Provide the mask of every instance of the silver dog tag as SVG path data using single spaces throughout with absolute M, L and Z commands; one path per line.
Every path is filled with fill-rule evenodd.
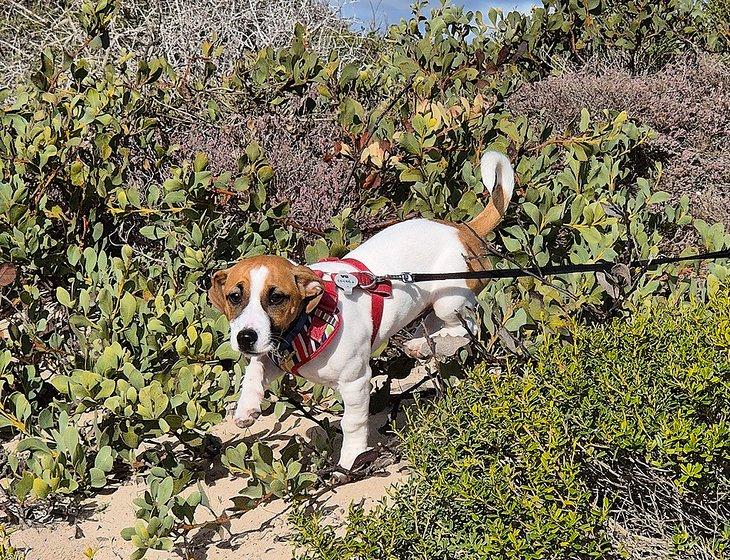
M 359 282 L 357 278 L 353 275 L 348 273 L 337 273 L 334 278 L 335 285 L 343 290 L 346 295 L 352 294 L 354 288 L 358 286 Z

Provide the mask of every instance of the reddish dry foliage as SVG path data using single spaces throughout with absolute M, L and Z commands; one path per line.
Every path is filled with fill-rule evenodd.
M 290 217 L 300 223 L 313 227 L 327 227 L 331 225 L 330 218 L 338 210 L 352 204 L 354 192 L 353 185 L 348 186 L 352 192 L 345 196 L 340 209 L 335 208 L 352 166 L 352 161 L 341 156 L 330 157 L 336 143 L 341 137 L 341 131 L 332 118 L 325 116 L 300 123 L 296 116 L 292 118 L 269 114 L 256 118 L 253 133 L 276 172 L 269 191 L 274 200 L 289 200 L 292 204 Z
M 703 56 L 682 59 L 651 75 L 633 75 L 621 69 L 589 66 L 580 70 L 525 86 L 508 100 L 507 105 L 514 113 L 527 115 L 532 122 L 546 122 L 554 125 L 558 130 L 571 128 L 584 106 L 593 114 L 605 109 L 627 111 L 631 117 L 652 127 L 659 133 L 658 138 L 650 143 L 646 154 L 663 162 L 665 170 L 658 186 L 678 198 L 684 193 L 690 197 L 692 214 L 709 222 L 719 221 L 730 226 L 730 67 L 717 57 Z
M 15 266 L 10 263 L 0 263 L 0 287 L 5 287 L 10 285 L 15 282 L 17 275 L 17 270 Z
M 250 118 L 247 124 L 228 125 L 220 128 L 210 127 L 193 128 L 180 133 L 173 141 L 181 145 L 181 156 L 191 158 L 197 152 L 205 152 L 209 158 L 209 168 L 215 176 L 229 170 L 235 178 L 237 171 L 237 161 L 244 154 L 247 143 L 252 140 L 257 141 L 275 172 L 274 177 L 267 189 L 272 202 L 290 201 L 291 205 L 290 217 L 297 223 L 313 228 L 325 228 L 331 225 L 330 221 L 351 168 L 352 160 L 335 154 L 341 131 L 334 121 L 334 116 L 322 115 L 304 117 L 292 115 L 264 114 Z M 349 193 L 343 197 L 339 210 L 354 202 L 354 188 L 351 183 Z

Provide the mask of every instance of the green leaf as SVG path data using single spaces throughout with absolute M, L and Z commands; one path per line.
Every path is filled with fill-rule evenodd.
M 347 96 L 340 104 L 339 121 L 344 128 L 352 132 L 356 132 L 364 128 L 363 124 L 365 120 L 365 110 L 360 102 Z
M 125 292 L 120 301 L 120 313 L 123 325 L 128 326 L 131 322 L 133 318 L 136 311 L 136 300 L 135 296 L 128 292 Z
M 112 470 L 113 464 L 113 458 L 112 456 L 113 452 L 111 447 L 108 445 L 101 448 L 97 454 L 96 458 L 94 463 L 97 468 L 104 472 L 108 472 Z
M 350 63 L 344 65 L 341 70 L 340 74 L 339 83 L 340 87 L 346 86 L 349 82 L 354 80 L 359 74 L 359 63 Z
M 67 250 L 67 257 L 69 264 L 75 267 L 77 263 L 78 263 L 80 259 L 82 254 L 80 248 L 76 245 L 70 245 Z
M 260 499 L 263 495 L 263 486 L 259 483 L 251 484 L 244 489 L 239 492 L 239 495 L 247 498 L 254 499 Z
M 247 145 L 245 150 L 246 156 L 250 162 L 254 162 L 258 160 L 261 156 L 261 150 L 257 142 L 253 141 Z
M 47 453 L 51 453 L 51 452 L 47 444 L 38 438 L 36 437 L 30 437 L 21 440 L 18 444 L 16 448 L 17 452 L 21 452 L 29 450 L 32 451 L 42 451 Z
M 519 252 L 523 250 L 522 245 L 519 240 L 507 236 L 503 236 L 502 241 L 505 247 L 510 253 L 514 253 Z
M 414 155 L 419 155 L 421 152 L 421 145 L 412 133 L 405 133 L 400 136 L 398 143 L 404 148 L 407 153 Z
M 51 488 L 47 482 L 40 478 L 34 478 L 32 485 L 32 491 L 33 495 L 40 499 L 44 499 L 51 493 Z
M 31 491 L 33 487 L 34 475 L 29 471 L 24 471 L 23 475 L 16 485 L 14 490 L 15 494 L 19 501 L 23 502 Z
M 423 177 L 421 173 L 418 169 L 414 168 L 407 168 L 400 172 L 399 177 L 401 181 L 406 182 L 419 182 L 423 181 Z
M 169 501 L 173 494 L 174 482 L 172 477 L 168 476 L 159 485 L 157 493 L 155 497 L 159 504 L 165 504 Z
M 544 225 L 549 225 L 560 221 L 561 218 L 564 211 L 564 204 L 552 206 L 545 215 L 544 220 Z
M 579 132 L 583 133 L 587 131 L 590 123 L 590 115 L 589 111 L 585 108 L 581 109 L 581 114 L 579 126 Z
M 281 420 L 287 410 L 287 406 L 285 402 L 283 401 L 277 401 L 274 407 L 274 416 L 278 419 L 276 420 Z
M 287 467 L 287 478 L 290 479 L 295 478 L 300 472 L 302 467 L 302 463 L 298 461 L 292 461 Z
M 274 171 L 271 166 L 266 165 L 262 167 L 257 171 L 257 178 L 263 183 L 268 183 L 274 176 Z
M 54 73 L 54 57 L 53 52 L 50 48 L 46 48 L 41 55 L 41 71 L 43 75 L 50 79 Z
M 527 314 L 524 308 L 521 307 L 515 311 L 515 312 L 504 324 L 506 329 L 512 332 L 516 332 L 527 323 Z
M 200 491 L 193 491 L 188 497 L 186 501 L 192 507 L 197 507 L 200 503 L 202 499 L 202 496 Z
M 70 294 L 65 288 L 61 287 L 56 287 L 56 299 L 65 307 L 70 309 L 73 308 L 75 302 L 71 298 Z
M 526 202 L 521 206 L 525 212 L 535 225 L 540 226 L 541 224 L 541 218 L 540 211 L 536 205 L 530 202 Z
M 659 204 L 666 203 L 670 198 L 670 194 L 666 192 L 662 191 L 658 191 L 653 193 L 649 199 L 647 204 Z
M 89 471 L 90 479 L 90 483 L 92 487 L 96 488 L 100 488 L 106 486 L 106 477 L 104 472 L 101 468 L 93 467 Z
M 193 167 L 195 172 L 201 172 L 205 170 L 208 164 L 208 156 L 203 152 L 197 152 L 194 158 Z
M 588 242 L 591 249 L 596 249 L 601 243 L 603 237 L 601 233 L 594 227 L 589 227 L 587 228 L 582 228 L 581 233 L 584 239 Z
M 151 384 L 140 389 L 138 397 L 139 399 L 138 412 L 144 419 L 151 420 L 156 420 L 165 412 L 169 403 L 169 397 L 165 393 L 159 381 L 154 380 Z M 191 400 L 188 404 L 189 406 L 192 402 Z

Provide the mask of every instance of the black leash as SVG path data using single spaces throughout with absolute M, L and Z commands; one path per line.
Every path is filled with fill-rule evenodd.
M 626 263 L 614 263 L 603 261 L 595 263 L 555 266 L 499 269 L 492 270 L 437 273 L 411 273 L 391 274 L 373 277 L 373 284 L 385 280 L 395 280 L 410 283 L 454 279 L 485 279 L 516 278 L 528 276 L 541 277 L 583 272 L 608 272 L 617 266 L 637 267 L 647 270 L 654 269 L 662 265 L 686 261 L 709 260 L 730 258 L 730 249 L 682 257 L 665 257 L 653 259 L 633 261 Z

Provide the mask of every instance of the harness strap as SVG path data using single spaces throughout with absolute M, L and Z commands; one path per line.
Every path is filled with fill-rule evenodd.
M 356 268 L 360 272 L 352 273 L 357 278 L 360 285 L 366 291 L 370 293 L 371 299 L 371 312 L 373 327 L 371 339 L 371 344 L 374 344 L 381 325 L 384 306 L 384 298 L 392 295 L 392 283 L 387 279 L 378 279 L 372 286 L 368 286 L 373 279 L 373 275 L 370 271 L 363 263 L 356 259 L 350 258 L 327 258 L 320 262 L 344 262 Z

